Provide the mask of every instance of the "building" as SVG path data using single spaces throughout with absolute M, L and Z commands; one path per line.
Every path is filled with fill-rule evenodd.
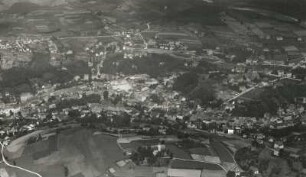
M 298 41 L 305 40 L 306 38 L 306 30 L 301 30 L 297 31 L 294 31 L 294 34 L 298 37 Z
M 26 92 L 28 93 L 22 93 L 20 96 L 20 101 L 23 103 L 29 100 L 33 97 L 33 94 Z
M 285 46 L 283 47 L 284 51 L 288 53 L 289 52 L 297 52 L 300 50 L 295 46 Z
M 257 167 L 251 166 L 250 169 L 255 175 L 259 174 L 259 171 Z
M 228 129 L 227 131 L 229 135 L 233 135 L 234 133 L 234 129 Z

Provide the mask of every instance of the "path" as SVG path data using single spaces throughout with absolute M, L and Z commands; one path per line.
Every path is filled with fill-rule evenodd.
M 12 168 L 14 168 L 30 173 L 36 175 L 34 176 L 42 177 L 41 175 L 33 171 L 31 171 L 27 169 L 17 166 L 9 164 L 5 158 L 4 153 L 4 147 L 5 147 L 3 143 L 1 141 L 0 144 L 2 146 L 1 150 L 2 160 L 6 165 Z
M 100 38 L 115 37 L 119 37 L 123 35 L 118 34 L 120 35 L 112 35 L 98 36 L 77 36 L 63 37 L 62 37 L 57 38 L 61 40 L 66 39 L 83 39 L 96 38 Z
M 226 102 L 230 102 L 237 99 L 238 98 L 247 93 L 253 90 L 259 86 L 257 85 L 255 86 L 250 88 L 240 93 L 234 97 L 226 101 Z

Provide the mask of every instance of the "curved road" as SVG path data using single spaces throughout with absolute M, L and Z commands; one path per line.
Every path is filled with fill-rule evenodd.
M 1 150 L 2 160 L 6 165 L 12 168 L 14 168 L 30 173 L 36 175 L 34 176 L 42 177 L 41 175 L 35 172 L 31 171 L 27 169 L 25 169 L 21 167 L 9 164 L 5 158 L 4 155 L 4 147 L 5 147 L 3 143 L 1 141 L 0 144 L 2 146 Z

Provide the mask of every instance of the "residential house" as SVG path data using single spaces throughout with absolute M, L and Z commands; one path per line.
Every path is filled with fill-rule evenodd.
M 294 34 L 297 36 L 297 40 L 300 41 L 305 41 L 306 39 L 306 30 L 300 30 L 298 31 L 294 31 Z
M 259 171 L 257 167 L 253 166 L 251 166 L 250 169 L 254 174 L 255 175 L 259 174 Z

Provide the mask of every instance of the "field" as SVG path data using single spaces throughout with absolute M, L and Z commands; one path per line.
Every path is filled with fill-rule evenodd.
M 27 68 L 13 68 L 2 72 L 2 79 L 0 82 L 0 90 L 7 90 L 16 94 L 20 94 L 24 92 L 34 92 L 36 91 L 33 86 L 31 81 L 35 80 L 39 84 L 50 83 L 48 82 L 55 83 L 64 83 L 71 80 L 76 75 L 82 75 L 89 72 L 88 65 L 84 62 L 80 61 L 76 61 L 65 64 L 65 67 L 69 70 L 67 71 L 59 70 L 55 67 L 49 64 L 49 58 L 50 58 L 49 54 L 43 53 L 34 53 L 32 61 L 28 64 L 31 65 Z
M 198 148 L 195 148 L 189 149 L 189 151 L 191 154 L 206 155 L 210 156 L 213 155 L 211 151 L 206 147 L 202 147 Z
M 140 74 L 147 74 L 153 77 L 165 76 L 171 72 L 179 72 L 184 71 L 187 69 L 184 65 L 184 61 L 176 59 L 176 58 L 166 55 L 153 54 L 142 58 L 136 58 L 133 60 L 127 60 L 122 58 L 124 57 L 120 55 L 116 55 L 108 58 L 104 61 L 102 71 L 104 73 L 111 74 L 122 73 L 127 75 Z M 119 66 L 116 66 L 112 64 L 115 62 L 119 62 Z M 161 62 L 165 63 L 161 66 L 160 64 Z M 136 69 L 131 66 L 135 65 Z
M 149 140 L 141 140 L 133 141 L 130 143 L 124 143 L 120 144 L 122 148 L 126 149 L 127 150 L 133 151 L 137 150 L 138 147 L 145 146 L 149 146 L 156 145 L 160 142 L 159 141 L 158 139 L 153 139 Z
M 167 146 L 166 144 L 166 148 L 167 148 L 172 152 L 174 157 L 176 158 L 183 159 L 192 159 L 188 152 L 185 151 L 176 146 L 177 145 L 172 144 L 168 144 Z
M 84 129 L 79 130 L 77 129 L 70 129 L 62 132 L 55 136 L 52 136 L 47 140 L 28 145 L 25 149 L 21 157 L 16 159 L 10 160 L 11 163 L 15 162 L 18 165 L 37 172 L 41 174 L 45 177 L 64 177 L 67 169 L 70 177 L 80 173 L 89 177 L 104 176 L 109 168 L 115 165 L 115 162 L 122 160 L 124 157 L 123 153 L 116 143 L 116 138 L 108 135 L 98 134 L 93 135 L 92 131 Z M 9 169 L 12 174 L 16 174 L 17 176 L 28 177 L 32 177 L 31 175 L 21 171 L 13 169 Z
M 218 142 L 211 142 L 211 144 L 213 148 L 216 152 L 220 158 L 222 162 L 225 162 L 234 163 L 234 160 L 231 154 L 230 153 L 230 152 L 222 143 Z
M 202 162 L 190 161 L 176 160 L 172 160 L 170 164 L 171 168 L 182 169 L 198 169 L 217 170 L 223 170 L 220 166 L 213 164 Z

